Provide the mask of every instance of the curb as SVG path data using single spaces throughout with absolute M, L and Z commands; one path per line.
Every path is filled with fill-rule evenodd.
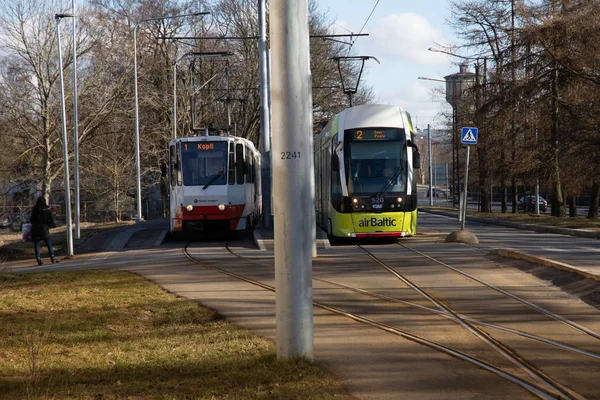
M 267 249 L 264 243 L 264 239 L 263 239 L 261 234 L 259 233 L 257 229 L 254 229 L 253 234 L 253 240 L 255 244 L 259 249 L 261 251 L 266 251 Z
M 529 262 L 570 272 L 578 274 L 586 278 L 600 281 L 600 277 L 581 270 L 569 264 L 563 263 L 546 258 L 537 256 L 534 256 L 510 249 L 497 249 L 490 252 L 492 254 L 508 258 L 524 260 Z
M 267 251 L 266 243 L 270 242 L 274 243 L 274 239 L 264 239 L 262 235 L 258 229 L 254 229 L 253 234 L 253 240 L 255 244 L 261 251 Z M 317 234 L 317 238 L 315 241 L 317 248 L 326 249 L 330 249 L 331 245 L 329 240 L 324 232 L 320 231 L 318 227 Z M 322 236 L 325 235 L 325 237 Z
M 169 231 L 167 230 L 163 230 L 165 231 L 162 231 L 157 239 L 154 244 L 154 247 L 160 247 L 164 241 Z

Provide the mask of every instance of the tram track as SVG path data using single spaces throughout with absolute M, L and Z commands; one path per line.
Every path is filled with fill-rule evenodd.
M 498 292 L 529 307 L 538 312 L 565 324 L 590 336 L 600 340 L 600 335 L 597 333 L 575 322 L 562 317 L 544 308 L 530 302 L 523 298 L 491 284 L 448 264 L 434 258 L 404 244 L 399 244 L 404 248 L 413 252 L 431 261 L 451 270 L 480 284 Z
M 561 398 L 569 398 L 579 399 L 584 398 L 550 377 L 542 371 L 531 364 L 510 348 L 470 322 L 458 313 L 451 307 L 412 281 L 404 275 L 398 272 L 392 267 L 363 246 L 357 246 L 362 249 L 366 254 L 378 264 L 436 306 L 439 310 L 448 315 L 457 323 L 469 332 L 480 339 L 501 355 L 542 385 L 555 392 Z M 444 263 L 439 262 L 432 257 L 428 256 L 421 252 L 415 251 L 420 255 L 427 258 L 432 261 L 435 261 L 453 270 L 488 287 L 498 291 L 533 308 L 542 313 L 564 322 L 564 319 L 527 301 L 484 282 L 474 277 Z M 577 325 L 573 323 L 568 325 Z
M 428 312 L 440 315 L 455 321 L 457 316 L 462 320 L 472 324 L 483 326 L 497 330 L 506 332 L 552 346 L 564 350 L 589 357 L 593 359 L 600 360 L 600 354 L 592 352 L 573 346 L 536 335 L 525 332 L 500 325 L 486 322 L 457 313 L 455 314 L 449 312 L 444 309 L 427 307 L 417 303 L 399 299 L 394 297 L 384 295 L 371 291 L 347 285 L 327 279 L 318 277 L 313 275 L 313 280 L 361 294 L 371 297 L 424 310 Z M 269 268 L 270 266 L 252 259 L 236 253 L 226 246 L 227 250 L 234 256 L 258 266 L 265 268 Z M 557 320 L 567 320 L 553 313 Z M 478 279 L 473 277 L 474 281 Z M 467 273 L 466 276 L 471 277 Z M 512 295 L 517 298 L 520 297 Z
M 456 358 L 466 361 L 485 369 L 521 386 L 541 398 L 580 399 L 584 397 L 550 378 L 541 371 L 530 365 L 524 360 L 490 336 L 472 325 L 481 325 L 497 329 L 583 355 L 596 359 L 600 359 L 600 355 L 571 346 L 540 337 L 497 325 L 484 323 L 461 315 L 455 312 L 438 300 L 421 290 L 425 296 L 430 296 L 437 308 L 428 307 L 378 294 L 374 292 L 345 285 L 315 276 L 313 280 L 394 303 L 399 303 L 420 308 L 427 311 L 456 321 L 469 331 L 482 339 L 498 352 L 511 361 L 527 374 L 531 380 L 522 379 L 507 371 L 496 367 L 481 359 L 407 331 L 340 308 L 323 302 L 313 301 L 314 306 L 374 327 L 437 350 Z M 232 277 L 274 292 L 275 288 L 262 282 L 195 259 L 189 253 L 186 245 L 184 252 L 190 260 L 205 267 L 218 271 Z M 231 249 L 228 242 L 225 246 L 231 254 L 240 260 L 271 269 L 273 265 L 268 265 L 238 254 Z M 375 262 L 377 257 L 371 253 L 371 257 Z M 419 287 L 405 278 L 409 282 L 416 288 Z M 386 264 L 380 259 L 378 263 Z

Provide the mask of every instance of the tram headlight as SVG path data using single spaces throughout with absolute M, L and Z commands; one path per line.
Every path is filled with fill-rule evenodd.
M 356 204 L 358 203 L 358 198 L 353 198 L 353 203 Z
M 365 209 L 365 205 L 363 203 L 360 207 L 361 209 Z
M 397 201 L 399 202 L 397 203 L 402 203 L 403 200 L 402 197 L 398 197 Z
M 185 205 L 187 206 L 185 207 L 188 212 L 192 212 L 193 208 L 193 205 L 191 204 L 187 204 L 189 205 Z
M 221 204 L 218 205 L 218 210 L 220 211 L 224 211 L 226 207 L 225 205 L 221 203 Z

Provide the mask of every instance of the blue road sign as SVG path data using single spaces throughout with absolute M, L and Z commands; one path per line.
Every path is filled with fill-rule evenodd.
M 478 128 L 474 127 L 463 127 L 461 133 L 461 143 L 470 145 L 477 144 L 478 130 Z

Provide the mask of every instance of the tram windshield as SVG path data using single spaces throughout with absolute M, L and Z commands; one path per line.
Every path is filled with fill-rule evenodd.
M 348 191 L 350 196 L 367 195 L 372 196 L 387 193 L 399 194 L 406 191 L 407 167 L 406 149 L 404 145 L 404 130 L 395 128 L 381 129 L 372 129 L 350 130 L 346 131 L 345 162 Z
M 228 151 L 227 142 L 204 142 L 192 142 L 182 143 L 181 147 L 183 171 L 183 184 L 187 186 L 224 185 L 227 183 L 227 163 Z

